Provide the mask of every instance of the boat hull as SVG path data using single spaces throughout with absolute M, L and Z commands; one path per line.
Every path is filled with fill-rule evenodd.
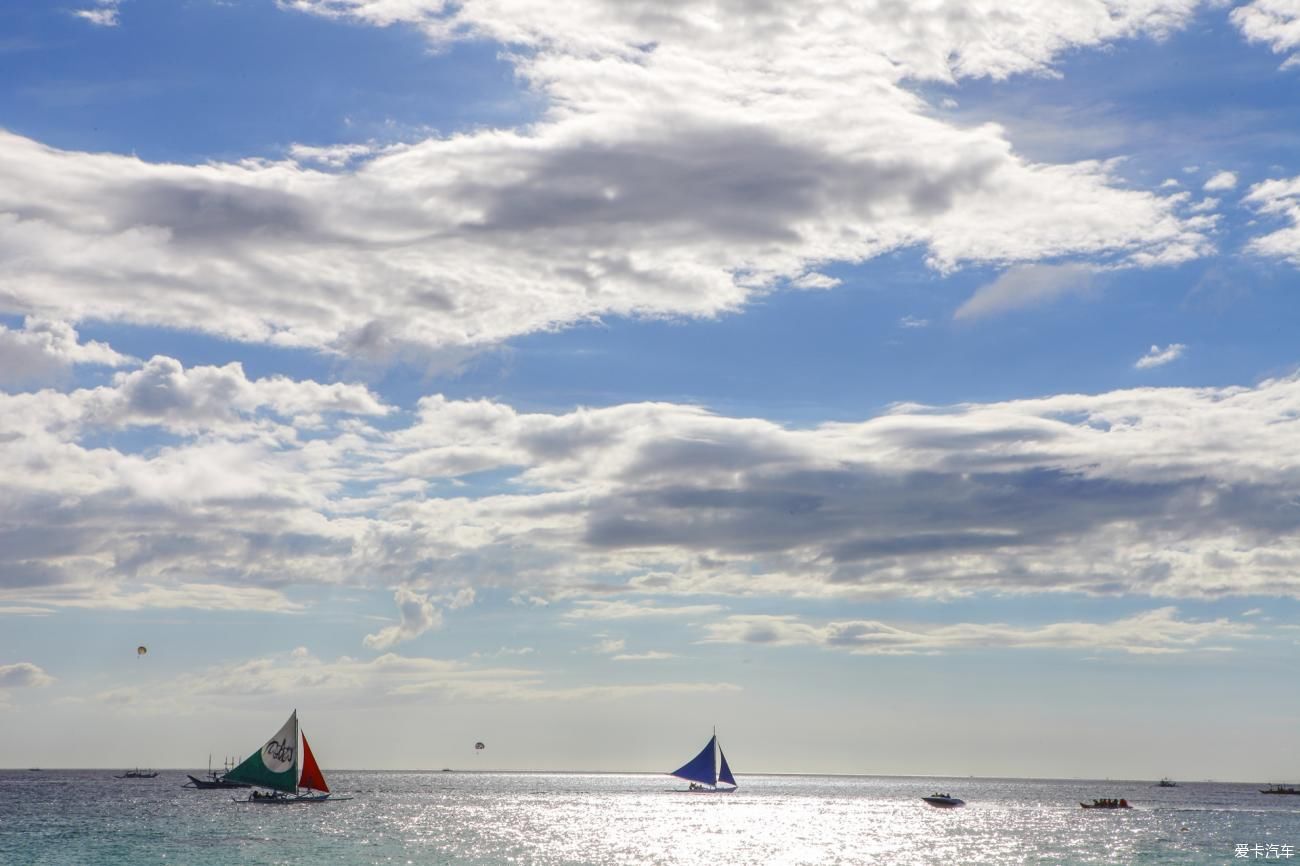
M 1081 807 L 1085 809 L 1112 810 L 1125 810 L 1134 808 L 1130 805 L 1110 805 L 1094 804 L 1080 803 Z
M 351 800 L 351 797 L 342 797 L 329 794 L 307 795 L 276 797 L 260 797 L 236 798 L 233 802 L 263 805 L 300 805 Z
M 230 781 L 223 779 L 203 779 L 187 774 L 187 776 L 192 784 L 184 786 L 199 789 L 245 789 L 252 786 L 245 783 Z

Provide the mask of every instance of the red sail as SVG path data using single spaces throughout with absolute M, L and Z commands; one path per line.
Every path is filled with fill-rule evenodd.
M 303 734 L 303 759 L 301 775 L 299 782 L 300 787 L 327 793 L 329 789 L 308 744 L 306 737 Z

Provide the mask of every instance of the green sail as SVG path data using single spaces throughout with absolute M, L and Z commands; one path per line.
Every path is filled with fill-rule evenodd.
M 298 748 L 298 723 L 295 710 L 277 733 L 263 747 L 225 775 L 227 779 L 280 791 L 295 792 L 297 788 Z

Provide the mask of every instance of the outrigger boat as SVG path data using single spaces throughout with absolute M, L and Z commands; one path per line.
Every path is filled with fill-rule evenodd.
M 232 768 L 231 762 L 227 759 L 224 774 L 220 775 L 211 768 L 211 756 L 209 756 L 209 766 L 206 778 L 200 778 L 190 774 L 186 774 L 190 781 L 181 787 L 201 789 L 234 789 L 251 787 L 250 784 L 229 779 L 226 776 Z
M 158 772 L 150 770 L 142 770 L 138 769 L 126 771 L 124 774 L 115 776 L 115 778 L 122 779 L 148 779 L 157 777 Z
M 235 802 L 287 805 L 349 800 L 353 798 L 332 796 L 304 735 L 302 739 L 302 763 L 301 776 L 298 771 L 298 749 L 299 729 L 296 709 L 277 733 L 260 749 L 243 762 L 225 774 L 224 779 L 266 789 L 266 793 L 255 790 L 247 799 L 236 799 Z
M 701 752 L 686 764 L 669 774 L 686 780 L 691 783 L 686 791 L 697 793 L 729 793 L 735 790 L 738 786 L 718 743 L 716 731 Z M 730 787 L 719 787 L 720 784 Z
M 1300 795 L 1300 789 L 1294 786 L 1273 784 L 1266 789 L 1260 789 L 1260 793 L 1267 794 L 1294 795 Z

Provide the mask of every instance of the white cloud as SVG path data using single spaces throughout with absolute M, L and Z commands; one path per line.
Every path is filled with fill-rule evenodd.
M 1000 314 L 1023 308 L 1045 304 L 1067 294 L 1085 292 L 1091 285 L 1095 269 L 1081 264 L 1060 265 L 1026 265 L 1009 269 L 990 283 L 981 287 L 954 312 L 954 319 L 971 319 Z
M 200 366 L 186 370 L 177 360 L 157 355 L 135 371 L 116 374 L 112 387 L 99 389 L 88 397 L 100 419 L 116 425 L 157 425 L 179 430 L 193 429 L 222 421 L 230 421 L 266 410 L 288 419 L 304 419 L 313 424 L 322 413 L 343 413 L 357 415 L 382 415 L 389 411 L 365 386 L 339 383 L 324 385 L 310 380 L 298 381 L 279 376 L 256 380 L 248 379 L 237 361 L 221 367 Z
M 218 697 L 227 703 L 264 706 L 268 696 L 292 697 L 296 701 L 310 700 L 319 707 L 332 704 L 355 706 L 363 702 L 428 699 L 503 702 L 619 700 L 651 694 L 728 692 L 740 690 L 734 684 L 715 682 L 653 682 L 630 685 L 586 684 L 571 686 L 550 685 L 544 672 L 531 669 L 480 665 L 459 661 L 387 653 L 367 661 L 344 656 L 328 661 L 310 653 L 295 651 L 210 667 L 175 679 L 154 682 L 147 691 L 132 687 L 114 688 L 94 696 L 117 711 L 163 715 Z
M 1208 192 L 1214 192 L 1231 190 L 1236 187 L 1238 180 L 1237 175 L 1233 172 L 1224 170 L 1217 173 L 1204 183 L 1203 189 Z
M 378 633 L 364 636 L 363 643 L 368 649 L 387 649 L 400 642 L 412 639 L 430 630 L 440 628 L 442 623 L 442 613 L 426 595 L 422 595 L 400 586 L 395 593 L 395 600 L 398 606 L 400 617 L 399 623 L 381 629 Z
M 99 388 L 0 395 L 0 606 L 31 609 L 217 607 L 290 612 L 309 602 L 313 585 L 401 585 L 402 619 L 369 636 L 376 648 L 418 635 L 490 587 L 522 602 L 562 604 L 564 621 L 665 617 L 694 622 L 716 621 L 729 597 L 869 598 L 883 596 L 941 598 L 992 592 L 1134 593 L 1160 597 L 1300 596 L 1300 461 L 1293 446 L 1300 412 L 1300 378 L 1288 377 L 1245 388 L 1152 388 L 945 407 L 900 405 L 876 417 L 797 428 L 762 419 L 719 416 L 697 406 L 647 402 L 559 413 L 526 413 L 490 400 L 422 399 L 414 413 L 374 428 L 367 421 L 383 408 L 360 392 L 284 380 L 251 380 L 228 368 L 184 368 L 154 362 Z M 516 474 L 490 493 L 429 494 L 465 473 L 484 470 Z M 125 452 L 103 442 L 125 424 L 141 441 Z M 137 399 L 146 382 L 160 382 L 164 400 Z M 310 429 L 291 425 L 301 411 L 321 416 Z
M 557 8 L 539 0 L 489 2 L 296 2 L 284 6 L 376 24 L 410 23 L 439 44 L 458 38 L 489 38 L 523 49 L 510 54 L 522 79 L 549 102 L 534 124 L 514 130 L 482 130 L 367 151 L 358 146 L 297 146 L 291 160 L 185 165 L 149 163 L 134 157 L 57 150 L 11 133 L 0 135 L 0 279 L 8 309 L 75 320 L 106 319 L 205 331 L 225 337 L 368 356 L 409 351 L 467 352 L 522 334 L 612 315 L 711 316 L 735 310 L 757 295 L 788 285 L 828 287 L 821 264 L 866 259 L 905 247 L 923 247 L 934 268 L 1100 257 L 1112 265 L 1147 266 L 1184 261 L 1209 251 L 1210 218 L 1182 215 L 1171 197 L 1126 186 L 1112 162 L 1036 163 L 1017 155 L 1000 126 L 946 122 L 911 90 L 913 82 L 1046 72 L 1061 53 L 1132 37 L 1164 35 L 1188 20 L 1195 0 L 1153 0 L 1135 7 L 1097 0 L 1021 3 L 1012 14 L 997 4 L 876 9 L 826 2 L 812 16 L 795 7 L 685 2 L 671 6 L 602 1 Z M 162 284 L 170 303 L 151 303 Z
M 592 652 L 600 654 L 609 655 L 620 653 L 625 649 L 625 643 L 624 639 L 604 638 L 591 648 Z
M 20 662 L 0 666 L 0 689 L 9 688 L 41 687 L 46 686 L 53 682 L 54 678 L 47 674 L 40 666 L 27 662 Z
M 1253 185 L 1243 200 L 1264 214 L 1288 220 L 1290 225 L 1259 237 L 1253 238 L 1247 245 L 1247 250 L 1263 256 L 1283 259 L 1295 266 L 1300 266 L 1300 177 L 1285 179 L 1273 179 Z
M 108 345 L 97 341 L 80 343 L 76 329 L 64 322 L 47 320 L 28 316 L 21 330 L 9 329 L 0 324 L 0 385 L 47 381 L 65 372 L 75 365 L 91 365 L 119 367 L 134 363 L 134 360 L 115 351 Z
M 908 315 L 903 317 L 899 321 L 900 327 L 910 329 L 927 327 L 930 323 L 928 319 Z
M 74 10 L 72 14 L 97 26 L 114 27 L 118 25 L 120 0 L 95 0 L 95 5 L 86 9 Z
M 647 651 L 647 652 L 631 654 L 626 653 L 615 655 L 611 658 L 615 661 L 649 661 L 664 660 L 677 657 L 674 653 L 659 651 Z
M 1275 54 L 1287 53 L 1300 45 L 1300 6 L 1293 0 L 1253 0 L 1234 9 L 1230 14 L 1230 19 L 1248 41 L 1266 43 Z M 1287 68 L 1295 63 L 1294 55 L 1282 64 L 1282 68 Z
M 1163 348 L 1153 344 L 1149 351 L 1135 362 L 1134 367 L 1138 369 L 1146 369 L 1165 365 L 1181 357 L 1186 349 L 1186 345 L 1179 343 L 1172 343 Z
M 369 156 L 383 149 L 373 144 L 357 144 L 314 146 L 295 144 L 289 148 L 289 155 L 298 163 L 314 163 L 334 169 L 340 169 L 364 157 Z
M 577 601 L 572 609 L 563 614 L 566 619 L 582 619 L 611 620 L 642 618 L 672 618 L 684 620 L 693 617 L 701 617 L 717 613 L 725 609 L 719 605 L 688 605 L 662 606 L 647 600 L 632 601 L 617 599 L 583 599 Z
M 1179 620 L 1175 608 L 1165 607 L 1107 623 L 1065 622 L 1025 627 L 997 624 L 964 623 L 938 626 L 893 625 L 877 621 L 842 621 L 816 625 L 792 616 L 753 615 L 735 616 L 710 626 L 705 642 L 768 644 L 774 646 L 809 645 L 848 651 L 855 654 L 892 655 L 995 649 L 1062 649 L 1135 654 L 1167 654 L 1203 650 L 1219 651 L 1230 648 L 1224 644 L 1251 638 L 1255 633 L 1253 625 L 1221 619 L 1203 622 Z

